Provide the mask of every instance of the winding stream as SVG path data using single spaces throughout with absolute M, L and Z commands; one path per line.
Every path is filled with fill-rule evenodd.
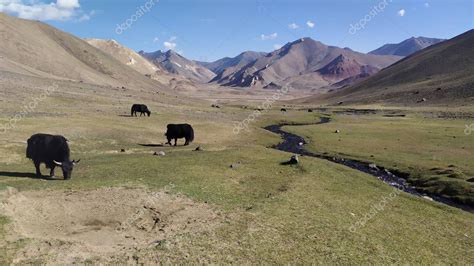
M 281 129 L 284 126 L 298 126 L 319 125 L 331 122 L 331 119 L 326 117 L 322 117 L 319 122 L 311 123 L 301 123 L 297 124 L 291 123 L 284 123 L 275 125 L 271 125 L 264 128 L 269 131 L 281 135 L 284 141 L 272 147 L 272 148 L 283 151 L 306 156 L 314 157 L 330 161 L 336 163 L 341 164 L 364 173 L 371 175 L 391 186 L 416 196 L 428 198 L 428 196 L 420 192 L 414 187 L 409 185 L 405 179 L 410 175 L 403 173 L 396 173 L 395 171 L 391 171 L 383 167 L 373 165 L 369 163 L 356 160 L 325 155 L 311 152 L 305 149 L 304 146 L 307 142 L 304 138 L 292 133 L 287 132 Z M 449 199 L 440 196 L 430 195 L 429 198 L 438 202 L 462 209 L 469 212 L 474 212 L 474 208 L 470 206 L 457 203 Z

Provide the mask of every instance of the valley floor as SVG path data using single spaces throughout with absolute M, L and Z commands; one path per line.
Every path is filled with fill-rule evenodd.
M 235 125 L 251 116 L 253 103 L 246 108 L 224 105 L 219 110 L 201 102 L 176 105 L 157 94 L 135 94 L 119 91 L 107 96 L 107 89 L 77 85 L 83 90 L 71 90 L 64 83 L 60 93 L 54 93 L 42 101 L 12 128 L 0 134 L 0 190 L 1 194 L 0 239 L 0 264 L 24 263 L 54 264 L 83 263 L 184 263 L 268 263 L 289 264 L 318 263 L 374 263 L 471 264 L 474 260 L 474 221 L 472 213 L 398 191 L 373 177 L 338 164 L 310 157 L 300 157 L 300 164 L 294 166 L 280 165 L 292 155 L 269 148 L 280 141 L 280 137 L 265 130 L 263 126 L 285 122 L 311 122 L 328 115 L 334 120 L 330 124 L 284 128 L 309 140 L 308 149 L 367 161 L 413 174 L 409 179 L 431 193 L 439 193 L 472 204 L 473 182 L 473 135 L 464 134 L 464 125 L 472 123 L 472 118 L 439 118 L 434 111 L 400 110 L 406 117 L 388 117 L 383 113 L 354 115 L 335 110 L 316 110 L 312 113 L 290 107 L 284 114 L 276 107 L 250 122 L 248 129 L 235 133 Z M 70 181 L 38 179 L 33 177 L 34 167 L 25 157 L 26 139 L 36 132 L 61 134 L 69 138 L 73 159 L 82 159 Z M 191 146 L 163 147 L 166 124 L 185 122 L 193 125 L 196 137 Z M 36 91 L 19 86 L 15 95 L 2 96 L 1 124 L 5 124 Z M 128 117 L 130 105 L 139 101 L 148 104 L 153 113 L 151 117 L 134 118 Z M 165 152 L 165 156 L 152 156 L 159 151 Z M 193 150 L 200 145 L 202 151 Z

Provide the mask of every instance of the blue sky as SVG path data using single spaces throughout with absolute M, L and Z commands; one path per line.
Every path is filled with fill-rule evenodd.
M 310 37 L 326 44 L 350 48 L 357 51 L 367 52 L 387 43 L 396 43 L 413 36 L 420 36 L 442 38 L 451 38 L 474 27 L 473 0 L 378 0 L 374 1 L 362 0 L 323 0 L 242 0 L 238 1 L 224 0 L 49 0 L 0 0 L 0 11 L 26 18 L 42 20 L 65 31 L 81 37 L 113 39 L 135 50 L 154 51 L 160 49 L 172 48 L 189 58 L 197 60 L 210 61 L 227 56 L 234 56 L 245 50 L 271 51 L 279 46 L 302 37 Z M 131 27 L 125 26 L 118 30 L 116 26 L 128 22 Z

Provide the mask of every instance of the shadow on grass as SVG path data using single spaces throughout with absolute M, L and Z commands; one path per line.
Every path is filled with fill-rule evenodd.
M 18 172 L 10 172 L 0 171 L 0 177 L 8 177 L 27 178 L 33 179 L 52 180 L 60 180 L 58 179 L 53 178 L 55 177 L 45 176 L 37 177 L 36 174 L 32 173 Z
M 166 145 L 162 144 L 137 144 L 144 147 L 163 147 Z

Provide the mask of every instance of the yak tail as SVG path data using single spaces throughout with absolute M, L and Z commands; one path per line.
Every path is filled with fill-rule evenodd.
M 30 139 L 28 139 L 27 143 L 26 158 L 30 158 L 30 159 L 34 158 L 34 147 L 33 147 L 34 145 L 32 140 Z
M 191 128 L 189 136 L 189 142 L 192 142 L 194 139 L 194 130 Z

